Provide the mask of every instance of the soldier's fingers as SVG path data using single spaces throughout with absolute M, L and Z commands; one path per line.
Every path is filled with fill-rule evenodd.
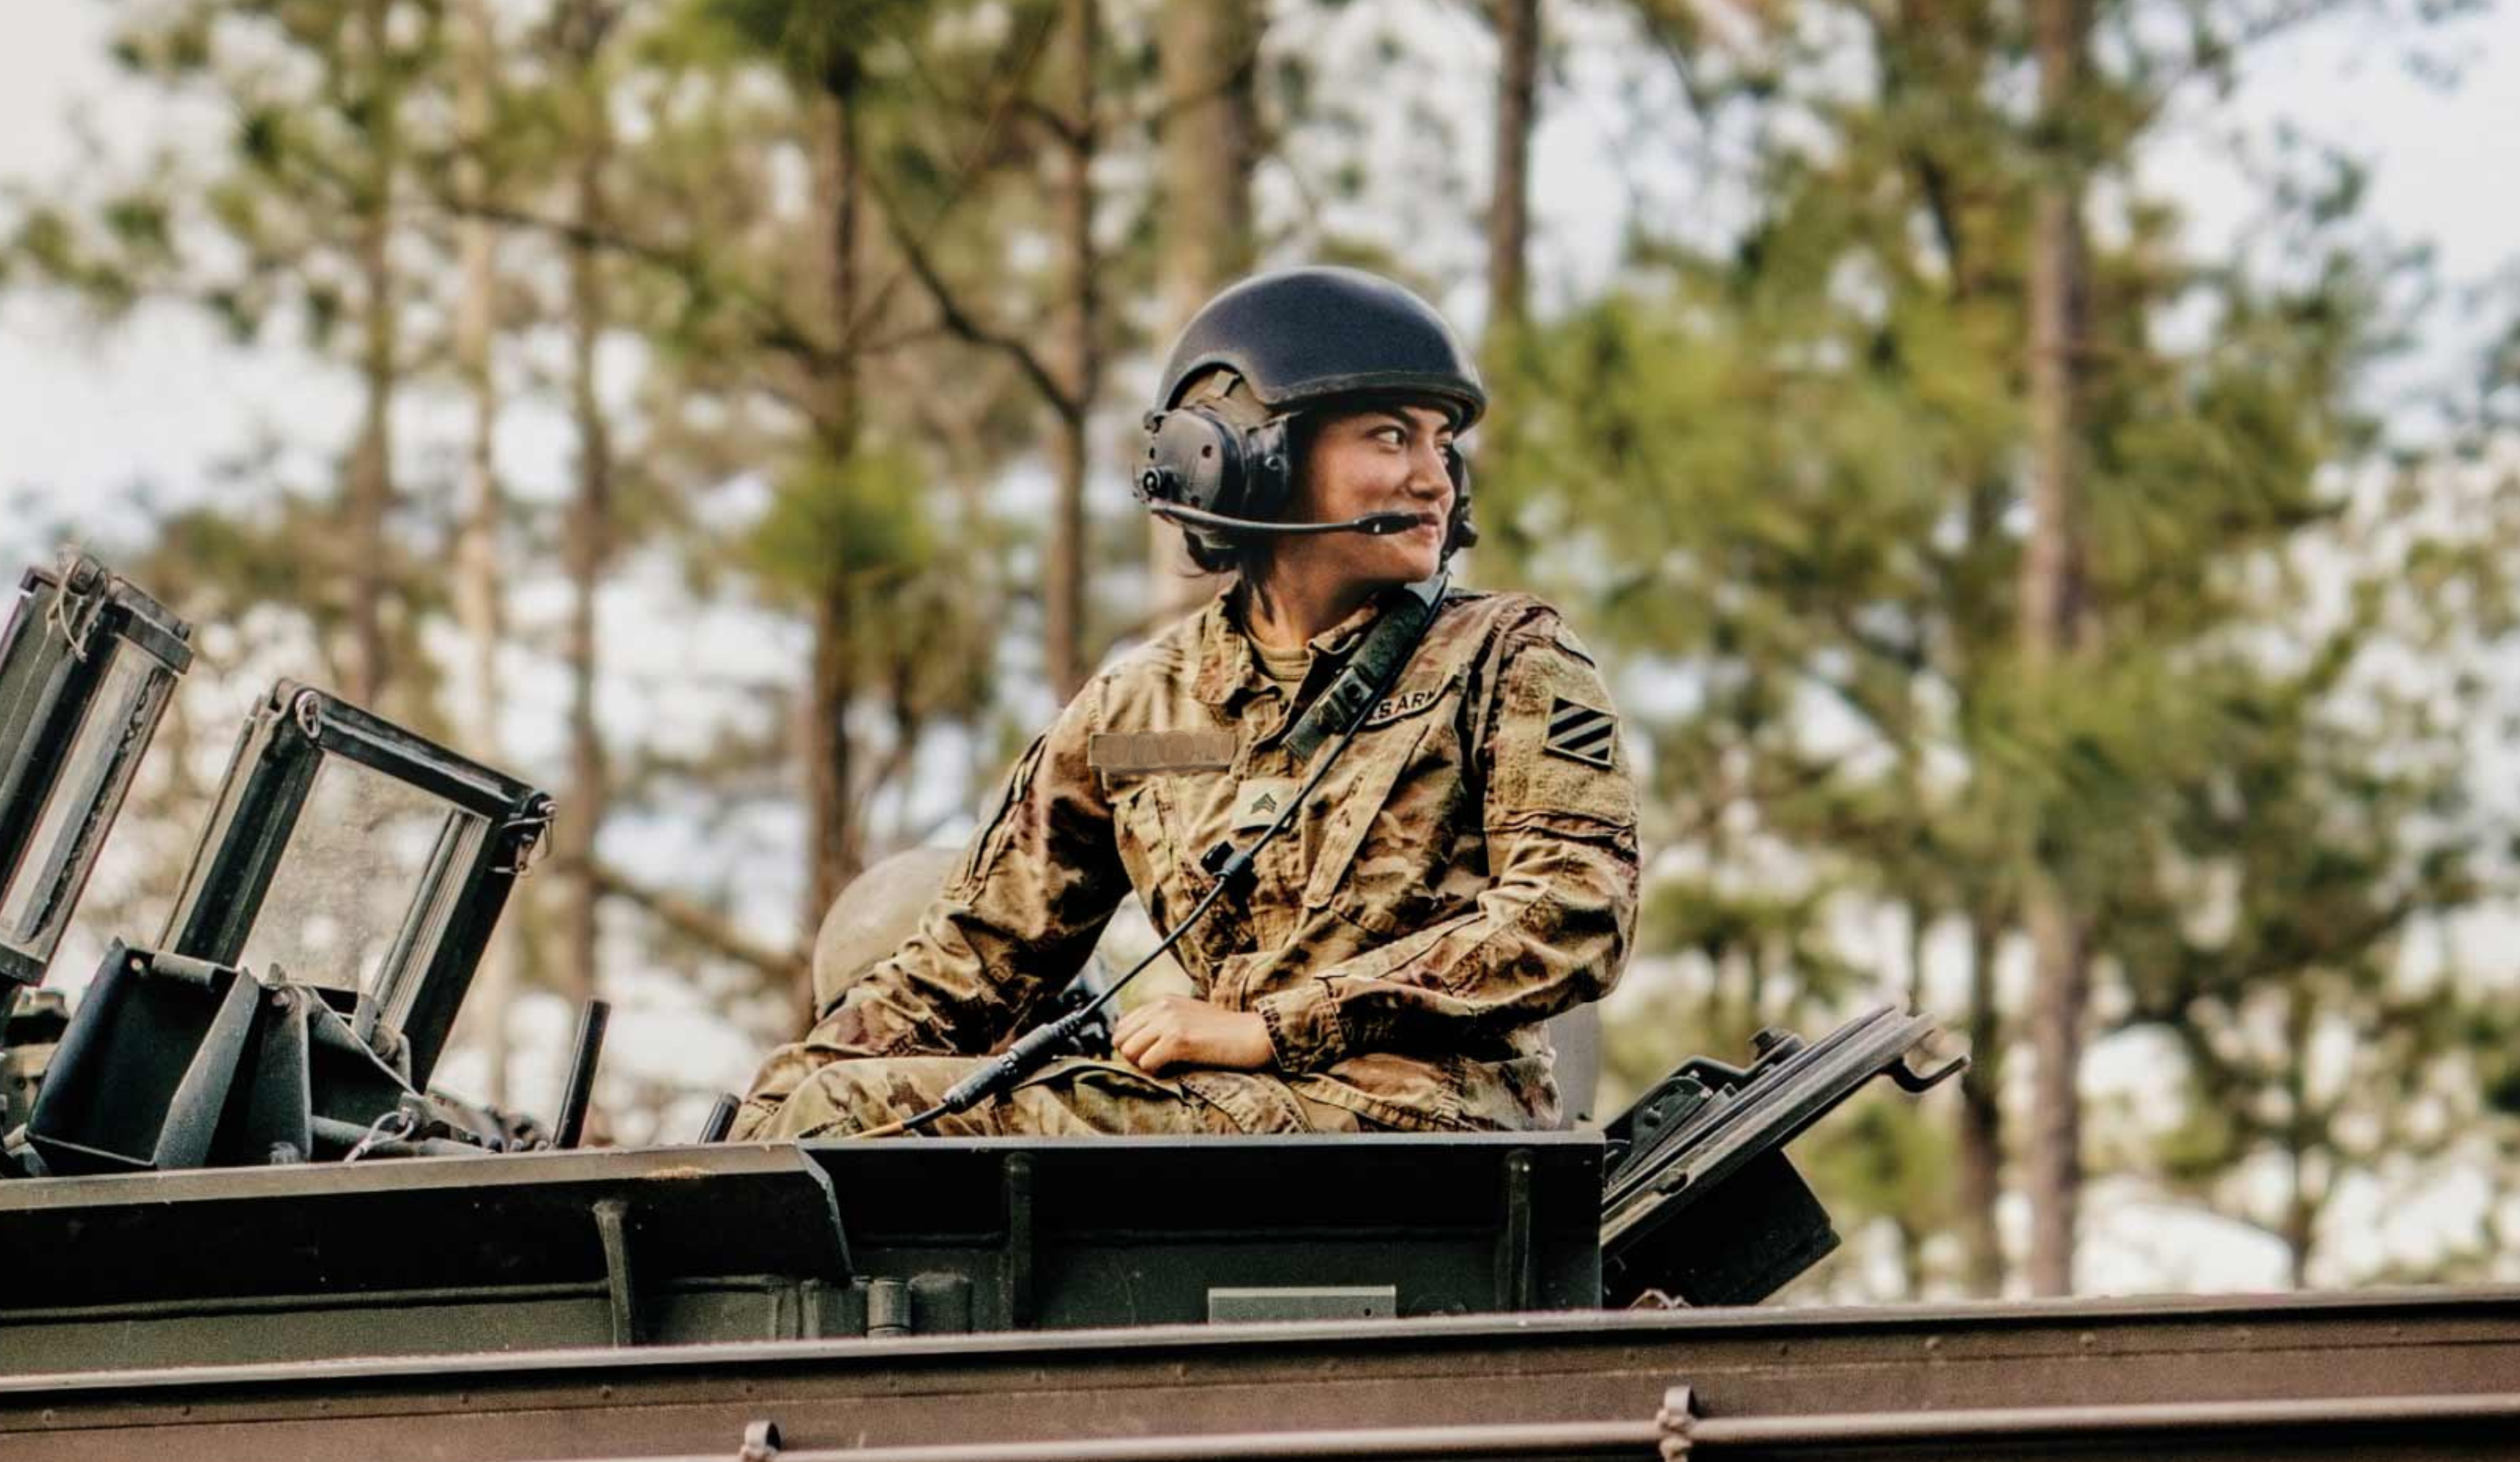
M 1150 1075 L 1159 1075 L 1167 1068 L 1182 1061 L 1179 1039 L 1168 1032 L 1150 1043 L 1137 1064 Z

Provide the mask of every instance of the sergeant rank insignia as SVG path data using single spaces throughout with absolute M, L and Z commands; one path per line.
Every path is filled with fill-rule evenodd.
M 1616 721 L 1610 712 L 1599 710 L 1560 697 L 1553 699 L 1544 748 L 1545 752 L 1604 770 L 1612 767 Z

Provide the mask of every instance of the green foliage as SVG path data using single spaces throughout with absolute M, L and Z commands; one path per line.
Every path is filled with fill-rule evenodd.
M 806 85 L 836 91 L 846 87 L 860 68 L 865 51 L 881 39 L 908 30 L 933 9 L 922 0 L 698 0 L 698 13 L 704 25 L 719 30 L 732 56 L 746 51 L 772 58 Z
M 807 607 L 834 596 L 842 606 L 853 682 L 880 694 L 897 717 L 968 719 L 985 712 L 994 684 L 991 663 L 998 627 L 988 610 L 998 596 L 982 552 L 989 539 L 946 518 L 952 508 L 910 453 L 864 446 L 842 464 L 811 453 L 777 487 L 771 505 L 746 534 L 742 555 L 751 574 L 781 597 Z
M 1833 925 L 1885 903 L 1922 918 L 2009 908 L 2022 869 L 2045 866 L 2095 919 L 2109 1007 L 2177 1035 L 2195 1118 L 2155 1154 L 2109 1155 L 2228 1207 L 2242 1199 L 2217 1184 L 2269 1147 L 2367 1167 L 2377 1153 L 2338 1145 L 2357 1122 L 2386 1133 L 2403 1087 L 2361 1076 L 2435 1066 L 2452 1046 L 2424 1041 L 2396 958 L 2404 933 L 2485 896 L 2474 834 L 2443 825 L 2463 795 L 2453 718 L 2427 719 L 2372 682 L 2375 665 L 2443 647 L 2401 613 L 2304 618 L 2307 586 L 2344 578 L 2398 603 L 2406 573 L 2456 575 L 2484 607 L 2507 603 L 2505 577 L 2428 532 L 2400 557 L 2348 524 L 2340 476 L 2374 441 L 2350 403 L 2362 367 L 2395 338 L 2382 301 L 2422 261 L 2373 250 L 2360 233 L 2361 171 L 2325 167 L 2268 199 L 2284 244 L 2281 271 L 2200 267 L 2183 254 L 2177 211 L 2133 190 L 2167 59 L 2138 51 L 2089 83 L 2064 135 L 2041 135 L 1995 100 L 2028 58 L 2008 12 L 1972 6 L 1927 21 L 1819 3 L 1777 18 L 1751 48 L 1683 33 L 1702 113 L 1750 134 L 1755 214 L 1731 241 L 1643 237 L 1611 293 L 1539 325 L 1493 357 L 1497 393 L 1518 411 L 1481 459 L 1483 561 L 1568 602 L 1587 636 L 1628 666 L 1630 732 L 1651 768 L 1649 842 L 1663 851 L 1642 933 L 1642 971 L 1726 1011 L 1731 988 L 1761 992 L 1747 1019 L 1832 1020 L 1847 1001 L 1902 995 L 1891 970 L 1852 971 Z M 2024 275 L 2034 179 L 2061 164 L 2111 176 L 2117 227 L 2094 227 L 2082 460 L 2096 648 L 2061 677 L 2026 676 L 2013 647 L 2027 445 Z M 1665 1040 L 1612 1047 L 1633 1082 L 1686 1053 L 1680 1035 L 1739 1036 L 1738 1018 L 1656 1023 Z M 2215 1035 L 2272 1002 L 2308 1000 L 2318 1019 L 2244 1052 Z M 1867 1128 L 1843 1139 L 1884 1167 L 1928 1163 L 1908 1136 Z M 1874 1198 L 1911 1226 L 1950 1217 L 1877 1182 Z M 2221 56 L 2232 17 L 2200 11 L 2195 46 Z M 2280 1096 L 2315 1070 L 2328 1109 Z M 2394 1033 L 2336 1055 L 2335 1031 Z M 1847 55 L 1868 55 L 1869 83 L 1850 91 Z

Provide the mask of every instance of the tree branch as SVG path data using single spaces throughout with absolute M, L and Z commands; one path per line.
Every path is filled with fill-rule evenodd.
M 720 956 L 750 966 L 777 981 L 793 982 L 804 978 L 810 963 L 804 950 L 778 949 L 759 943 L 736 928 L 724 915 L 681 895 L 638 884 L 616 869 L 598 862 L 591 865 L 592 879 L 600 896 L 618 899 L 642 909 L 675 933 Z M 571 869 L 555 863 L 554 870 L 565 876 Z
M 836 364 L 840 355 L 823 348 L 780 305 L 730 278 L 709 269 L 691 251 L 650 244 L 616 231 L 595 228 L 572 220 L 557 219 L 502 204 L 441 196 L 438 203 L 451 215 L 530 231 L 572 244 L 614 254 L 663 270 L 687 282 L 705 282 L 710 290 L 732 299 L 752 318 L 752 333 L 762 346 L 819 369 Z
M 880 185 L 870 180 L 893 242 L 936 307 L 945 330 L 968 343 L 1003 354 L 1012 361 L 1046 401 L 1063 417 L 1080 418 L 1084 406 L 1066 391 L 1040 357 L 1020 339 L 980 323 L 964 305 L 942 278 L 921 241 L 911 235 L 894 200 Z
M 987 110 L 979 134 L 953 174 L 934 216 L 928 221 L 927 232 L 932 235 L 968 196 L 1047 54 L 1049 37 L 1057 30 L 1058 16 L 1052 9 L 1035 25 L 1015 66 L 999 68 L 1004 85 Z M 839 350 L 848 353 L 882 313 L 901 278 L 902 270 L 896 267 L 870 293 L 856 318 L 850 321 Z M 952 114 L 978 109 L 956 106 L 928 70 L 915 46 L 908 51 L 914 71 L 934 98 Z M 887 199 L 883 203 L 889 220 L 894 210 Z

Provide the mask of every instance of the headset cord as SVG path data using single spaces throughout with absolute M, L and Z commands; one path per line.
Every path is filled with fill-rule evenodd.
M 916 1115 L 852 1134 L 861 1140 L 918 1131 L 948 1115 L 961 1113 L 1005 1090 L 1046 1063 L 1074 1039 L 1087 1023 L 1126 986 L 1169 952 L 1252 866 L 1260 851 L 1283 831 L 1363 729 L 1374 705 L 1390 692 L 1442 605 L 1445 585 L 1439 576 L 1410 640 L 1410 652 L 1398 656 L 1360 706 L 1322 763 L 1262 834 L 1216 868 L 1214 885 L 1156 948 L 1087 1003 L 1058 1020 L 1034 1029 L 978 1071 L 947 1090 L 941 1102 Z

